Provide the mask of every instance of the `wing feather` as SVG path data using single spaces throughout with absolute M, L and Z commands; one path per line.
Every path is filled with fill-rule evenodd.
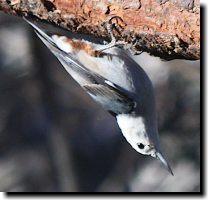
M 116 115 L 124 113 L 125 114 L 129 113 L 133 110 L 135 106 L 135 102 L 133 102 L 133 100 L 129 98 L 121 92 L 111 86 L 106 86 L 99 84 L 89 84 L 91 85 L 87 85 L 83 86 L 83 87 L 92 98 L 99 103 L 108 111 Z
M 43 42 L 59 60 L 72 77 L 80 84 L 95 101 L 99 103 L 108 111 L 114 114 L 130 113 L 135 107 L 135 103 L 132 99 L 128 97 L 125 89 L 123 89 L 117 85 L 100 75 L 94 72 L 87 68 L 74 58 L 74 56 L 61 50 L 54 42 L 50 34 L 43 31 L 34 24 L 27 20 L 28 23 L 32 25 L 36 33 Z

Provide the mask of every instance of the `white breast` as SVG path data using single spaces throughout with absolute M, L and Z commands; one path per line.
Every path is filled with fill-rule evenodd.
M 106 79 L 111 81 L 112 82 L 129 91 L 134 91 L 134 87 L 132 78 L 128 69 L 125 65 L 124 61 L 118 57 L 117 57 L 113 55 L 110 59 L 108 56 L 100 57 L 94 57 L 87 54 L 83 51 L 80 51 L 78 55 L 77 54 L 78 59 L 85 67 L 98 74 L 102 76 Z

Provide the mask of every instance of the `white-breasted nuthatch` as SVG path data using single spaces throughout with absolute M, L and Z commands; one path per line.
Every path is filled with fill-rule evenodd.
M 172 171 L 161 151 L 158 134 L 155 101 L 152 83 L 147 75 L 144 71 L 123 49 L 116 47 L 117 43 L 110 28 L 111 20 L 118 16 L 116 16 L 109 19 L 107 23 L 107 29 L 110 34 L 112 39 L 111 43 L 106 45 L 98 44 L 82 39 L 77 39 L 50 33 L 45 28 L 41 28 L 40 24 L 30 20 L 25 19 L 35 30 L 36 33 L 43 42 L 58 59 L 67 71 L 80 85 L 95 101 L 99 103 L 109 112 L 116 117 L 117 122 L 125 138 L 136 151 L 145 155 L 150 155 L 160 160 L 167 168 L 169 172 L 173 175 Z

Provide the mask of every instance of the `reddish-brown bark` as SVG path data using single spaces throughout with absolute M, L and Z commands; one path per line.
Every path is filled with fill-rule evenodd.
M 54 22 L 56 24 L 72 31 L 78 31 L 92 34 L 101 37 L 107 37 L 108 35 L 102 23 L 110 16 L 115 15 L 119 16 L 123 19 L 122 28 L 119 33 L 115 33 L 116 36 L 122 40 L 135 44 L 136 50 L 141 50 L 146 51 L 154 55 L 159 56 L 164 59 L 174 59 L 178 58 L 191 59 L 191 60 L 200 58 L 200 6 L 198 0 L 47 0 L 0 0 L 0 9 L 12 14 L 25 15 L 31 14 L 36 16 L 39 18 Z

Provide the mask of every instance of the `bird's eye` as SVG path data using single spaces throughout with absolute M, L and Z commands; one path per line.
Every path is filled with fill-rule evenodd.
M 144 149 L 145 145 L 141 143 L 139 143 L 138 146 L 140 149 Z

